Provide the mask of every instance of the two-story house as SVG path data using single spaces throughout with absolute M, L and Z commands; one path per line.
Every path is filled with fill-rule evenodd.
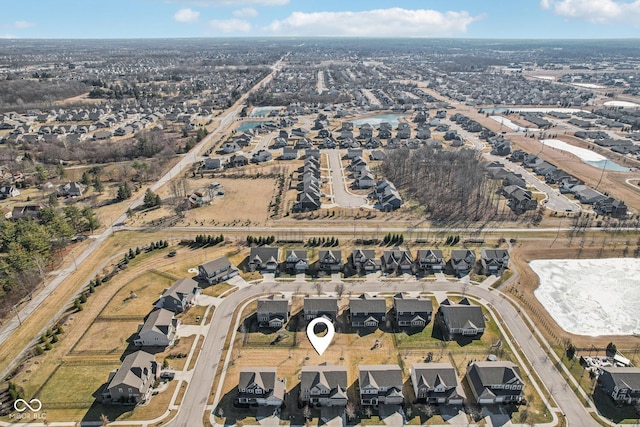
M 289 250 L 286 252 L 285 263 L 285 268 L 288 272 L 297 273 L 304 273 L 309 267 L 309 263 L 308 254 L 306 249 L 297 249 L 293 250 Z
M 352 266 L 356 271 L 361 272 L 368 273 L 375 272 L 381 270 L 382 265 L 382 261 L 375 256 L 375 251 L 371 249 L 360 249 L 358 248 L 353 250 L 351 257 Z
M 412 365 L 410 375 L 412 385 L 416 399 L 419 403 L 461 405 L 464 403 L 465 397 L 463 388 L 459 382 L 455 370 L 451 364 L 447 363 L 418 363 Z
M 604 367 L 597 380 L 598 386 L 618 404 L 628 404 L 632 405 L 640 403 L 640 368 L 636 367 Z
M 483 249 L 481 251 L 481 262 L 483 269 L 485 275 L 494 275 L 499 276 L 508 267 L 509 259 L 509 252 L 505 249 Z
M 284 401 L 286 385 L 285 379 L 277 377 L 276 368 L 272 367 L 253 367 L 241 369 L 239 376 L 238 389 L 238 403 L 251 405 L 280 407 Z
M 383 269 L 388 272 L 405 273 L 411 273 L 414 265 L 414 261 L 410 251 L 402 248 L 396 248 L 393 250 L 384 251 L 382 258 Z
M 341 271 L 343 266 L 342 258 L 342 254 L 340 250 L 320 250 L 318 253 L 319 258 L 318 261 L 318 270 L 330 273 L 336 273 Z
M 401 368 L 397 365 L 391 364 L 383 365 L 359 365 L 359 388 L 361 404 L 365 406 L 376 406 L 380 404 L 402 404 L 404 397 L 402 391 L 403 385 L 403 381 Z
M 394 297 L 394 310 L 396 322 L 400 328 L 424 328 L 430 321 L 432 316 L 433 308 L 432 302 L 430 298 L 409 298 L 400 293 Z
M 198 266 L 198 277 L 203 280 L 204 280 L 210 285 L 216 284 L 238 275 L 238 270 L 233 266 L 230 263 L 226 257 L 221 257 Z
M 331 297 L 305 297 L 304 300 L 303 307 L 304 319 L 308 321 L 320 317 L 325 317 L 335 323 L 338 313 L 338 299 Z
M 176 331 L 181 321 L 175 317 L 173 312 L 162 308 L 153 311 L 148 315 L 134 340 L 134 346 L 153 346 L 166 347 L 174 344 L 176 335 Z
M 180 313 L 187 310 L 190 306 L 194 304 L 196 296 L 200 294 L 200 288 L 197 282 L 190 278 L 182 278 L 184 279 L 177 280 L 171 287 L 164 291 L 156 306 L 159 308 L 164 308 L 175 313 Z
M 485 320 L 480 306 L 475 305 L 471 305 L 467 298 L 463 298 L 457 305 L 446 299 L 441 302 L 437 314 L 437 319 L 440 326 L 443 330 L 443 335 L 449 339 L 453 339 L 460 337 L 480 338 L 485 329 Z
M 250 251 L 249 262 L 248 264 L 251 271 L 259 271 L 271 273 L 275 273 L 278 267 L 279 249 L 278 247 L 263 246 L 261 247 L 253 247 Z
M 267 297 L 258 299 L 257 304 L 257 320 L 260 327 L 281 328 L 288 321 L 290 314 L 290 307 L 289 300 L 283 295 L 278 296 L 274 295 L 271 295 Z
M 476 256 L 473 250 L 452 250 L 450 258 L 450 264 L 452 269 L 457 277 L 462 277 L 468 275 L 472 270 L 476 262 Z
M 153 355 L 144 351 L 139 350 L 125 357 L 119 369 L 115 370 L 110 373 L 107 386 L 102 395 L 103 403 L 108 404 L 137 404 L 146 401 L 149 397 L 153 385 L 157 377 L 159 370 L 158 365 Z
M 381 322 L 386 322 L 386 302 L 384 298 L 372 297 L 367 294 L 363 294 L 358 297 L 349 300 L 349 306 L 351 325 L 353 327 L 377 328 Z
M 300 379 L 300 389 L 299 400 L 303 405 L 308 404 L 312 406 L 325 407 L 332 406 L 345 407 L 347 403 L 347 368 L 342 366 L 329 365 L 325 364 L 318 366 L 303 366 Z
M 423 250 L 418 250 L 416 262 L 418 270 L 426 274 L 435 273 L 443 273 L 446 263 L 444 259 L 442 251 L 438 249 L 425 249 Z
M 466 378 L 477 404 L 481 405 L 503 403 L 518 403 L 523 399 L 525 385 L 521 377 L 520 371 L 519 367 L 511 362 L 505 361 L 483 361 L 481 362 L 474 362 L 467 367 Z

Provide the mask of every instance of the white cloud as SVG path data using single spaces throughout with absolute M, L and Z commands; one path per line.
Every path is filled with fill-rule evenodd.
M 0 39 L 14 39 L 19 38 L 15 35 L 11 34 L 0 34 Z
M 444 12 L 423 9 L 411 10 L 400 8 L 390 8 L 356 12 L 317 12 L 311 13 L 295 12 L 283 20 L 274 20 L 265 30 L 274 34 L 281 35 L 310 36 L 346 36 L 369 37 L 432 37 L 451 36 L 465 33 L 469 24 L 482 18 L 482 16 L 473 17 L 466 11 L 456 12 L 452 11 Z
M 202 6 L 238 6 L 247 5 L 270 6 L 283 6 L 289 4 L 291 0 L 168 0 L 174 3 L 185 3 L 194 4 Z
M 176 22 L 185 23 L 190 23 L 197 22 L 201 13 L 193 10 L 189 8 L 184 8 L 176 12 L 173 18 Z
M 13 27 L 17 29 L 24 29 L 29 28 L 35 26 L 35 24 L 31 22 L 27 21 L 20 20 L 14 22 Z
M 233 16 L 240 18 L 247 18 L 254 17 L 258 16 L 258 11 L 254 8 L 248 7 L 247 7 L 239 9 L 233 11 Z
M 637 25 L 640 23 L 640 0 L 627 1 L 615 0 L 540 0 L 540 6 L 545 9 L 552 10 L 556 15 L 583 20 L 595 23 L 623 23 L 627 22 Z
M 240 19 L 230 19 L 226 20 L 213 20 L 209 21 L 209 25 L 210 29 L 216 32 L 226 33 L 243 32 L 250 32 L 252 27 L 250 22 Z

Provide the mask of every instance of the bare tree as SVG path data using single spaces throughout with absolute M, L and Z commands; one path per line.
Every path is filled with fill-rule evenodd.
M 336 293 L 338 298 L 342 298 L 343 294 L 345 290 L 345 286 L 344 283 L 339 283 L 335 285 L 335 289 L 334 289 Z
M 345 413 L 349 421 L 355 418 L 356 413 L 356 409 L 355 405 L 351 402 L 348 402 L 345 408 Z
M 102 413 L 100 417 L 101 425 L 104 427 L 105 427 L 109 424 L 109 420 L 107 416 L 103 414 Z
M 319 296 L 321 296 L 323 290 L 323 286 L 320 282 L 316 282 L 314 286 L 317 294 Z

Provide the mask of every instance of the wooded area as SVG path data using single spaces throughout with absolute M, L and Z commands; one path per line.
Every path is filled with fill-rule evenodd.
M 480 152 L 466 148 L 458 151 L 445 151 L 424 147 L 416 150 L 402 149 L 389 151 L 386 159 L 380 166 L 381 172 L 401 190 L 424 206 L 425 212 L 429 218 L 436 220 L 458 221 L 465 220 L 478 221 L 494 217 L 497 213 L 499 196 L 496 192 L 496 182 L 488 179 L 482 166 Z

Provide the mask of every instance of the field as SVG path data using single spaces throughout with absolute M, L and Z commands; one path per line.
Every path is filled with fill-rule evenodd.
M 146 272 L 136 278 L 118 292 L 105 308 L 101 314 L 102 318 L 119 317 L 138 317 L 142 320 L 152 309 L 154 304 L 162 294 L 163 290 L 171 286 L 174 281 L 161 275 L 151 272 Z

